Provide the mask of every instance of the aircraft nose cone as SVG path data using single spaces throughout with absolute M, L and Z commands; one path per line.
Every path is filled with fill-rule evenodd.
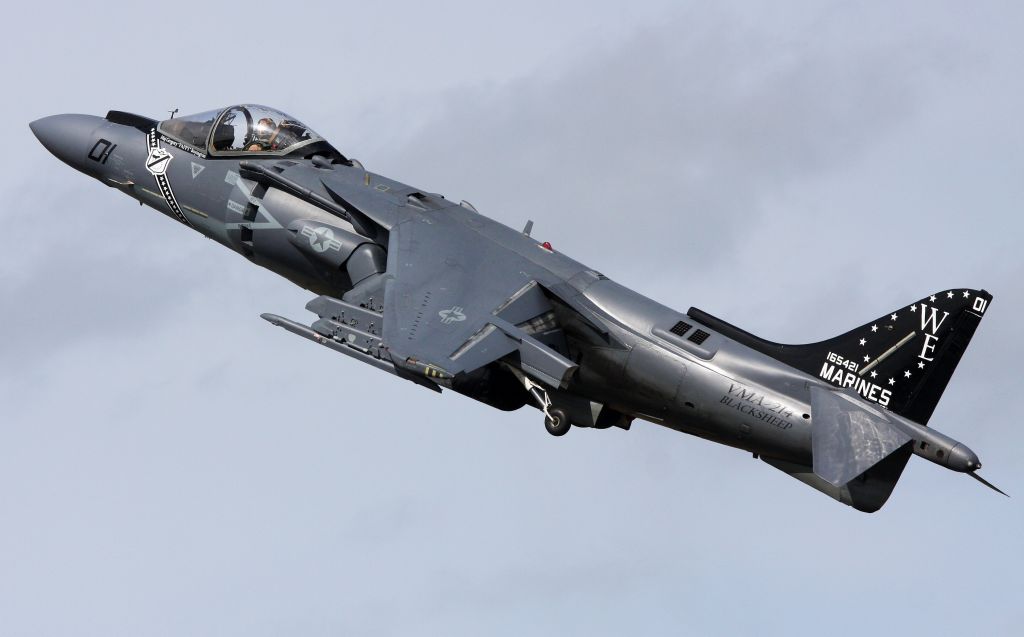
M 88 153 L 93 131 L 105 120 L 97 116 L 73 114 L 62 114 L 42 118 L 30 123 L 31 130 L 44 147 L 59 159 L 80 170 Z
M 974 452 L 963 444 L 956 444 L 950 451 L 948 461 L 948 465 L 956 471 L 969 472 L 978 470 L 981 466 L 980 460 Z

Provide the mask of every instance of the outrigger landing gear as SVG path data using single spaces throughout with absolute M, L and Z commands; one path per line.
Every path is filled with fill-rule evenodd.
M 572 424 L 564 410 L 552 407 L 550 399 L 547 392 L 542 386 L 535 383 L 527 377 L 523 376 L 523 380 L 529 392 L 537 402 L 545 416 L 545 428 L 552 436 L 564 436 L 571 428 Z

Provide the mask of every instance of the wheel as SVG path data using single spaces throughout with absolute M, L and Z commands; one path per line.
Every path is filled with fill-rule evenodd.
M 563 436 L 569 431 L 572 425 L 564 411 L 560 409 L 555 408 L 549 410 L 548 415 L 545 419 L 545 426 L 548 432 L 554 436 Z

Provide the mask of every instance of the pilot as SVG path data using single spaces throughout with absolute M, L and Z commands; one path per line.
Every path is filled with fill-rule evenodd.
M 254 128 L 253 140 L 246 147 L 246 151 L 261 152 L 270 151 L 275 149 L 275 142 L 278 127 L 271 118 L 266 117 L 259 120 Z

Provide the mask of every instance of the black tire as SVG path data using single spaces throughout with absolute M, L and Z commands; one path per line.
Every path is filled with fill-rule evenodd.
M 562 436 L 569 432 L 572 425 L 564 411 L 556 408 L 548 411 L 549 416 L 545 418 L 545 426 L 549 434 L 556 436 Z

